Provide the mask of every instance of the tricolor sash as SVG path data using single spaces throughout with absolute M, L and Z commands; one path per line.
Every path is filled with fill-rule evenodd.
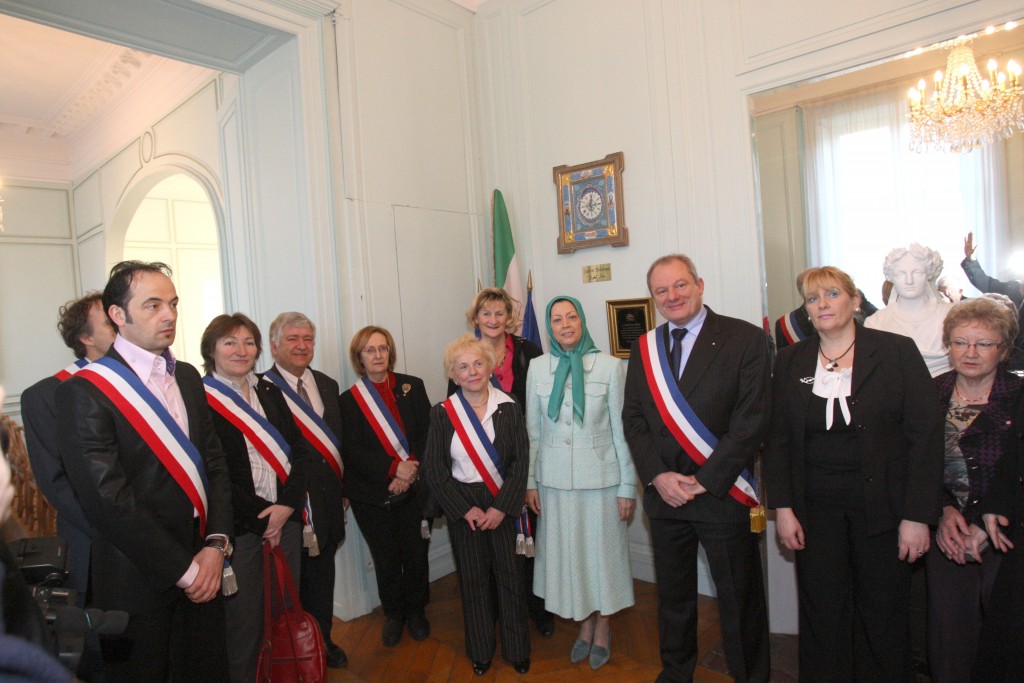
M 282 485 L 286 483 L 291 467 L 291 447 L 277 428 L 265 417 L 261 415 L 234 390 L 225 383 L 210 374 L 203 378 L 208 403 L 212 409 L 237 428 L 273 470 Z
M 500 457 L 477 416 L 460 388 L 444 401 L 443 405 L 459 439 L 491 494 L 496 497 L 503 483 L 504 466 Z
M 313 410 L 311 406 L 296 393 L 284 378 L 273 369 L 264 372 L 264 377 L 277 386 L 282 392 L 291 411 L 292 415 L 302 434 L 325 459 L 338 478 L 340 483 L 343 478 L 343 466 L 340 454 L 340 445 L 337 437 L 322 418 Z
M 809 336 L 803 332 L 799 323 L 796 309 L 788 314 L 780 317 L 778 321 L 783 334 L 787 341 L 790 345 L 794 344 L 805 339 Z
M 74 375 L 81 369 L 88 365 L 91 362 L 86 358 L 82 358 L 56 373 L 54 376 L 63 382 Z
M 77 375 L 93 384 L 108 398 L 128 421 L 181 488 L 192 503 L 199 517 L 201 537 L 206 535 L 208 481 L 203 460 L 199 452 L 157 397 L 146 387 L 138 376 L 125 365 L 110 357 L 104 357 L 79 370 Z
M 670 359 L 663 343 L 659 343 L 667 323 L 647 333 L 640 340 L 640 354 L 645 374 L 656 406 L 666 426 L 686 453 L 697 465 L 702 466 L 711 457 L 719 441 L 700 420 L 683 396 L 672 372 Z M 759 505 L 756 482 L 752 472 L 744 468 L 729 492 L 732 497 L 745 506 L 755 507 Z
M 410 447 L 406 435 L 398 422 L 387 407 L 379 393 L 367 377 L 361 377 L 351 388 L 352 396 L 376 435 L 383 448 L 393 458 L 403 461 L 410 460 Z

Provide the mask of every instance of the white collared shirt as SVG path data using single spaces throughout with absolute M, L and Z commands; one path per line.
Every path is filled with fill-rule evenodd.
M 680 363 L 678 380 L 682 375 L 688 360 L 707 315 L 707 308 L 702 306 L 699 312 L 685 325 L 681 327 L 688 331 L 682 341 L 682 355 Z M 669 321 L 670 343 L 675 343 L 671 335 L 671 331 L 680 327 Z M 671 345 L 669 350 L 671 353 Z
M 168 411 L 174 420 L 187 436 L 189 436 L 188 418 L 182 395 L 173 373 L 176 360 L 168 347 L 160 356 L 138 346 L 118 334 L 115 338 L 113 346 L 143 383 Z
M 454 479 L 463 483 L 482 483 L 483 479 L 470 457 L 457 433 L 452 438 L 450 449 L 452 460 L 452 474 Z M 489 392 L 485 415 L 481 422 L 483 428 L 488 438 L 493 442 L 495 435 L 493 416 L 501 403 L 515 402 L 512 398 L 488 383 Z M 451 400 L 459 400 L 456 396 Z M 469 410 L 474 410 L 470 405 Z
M 280 366 L 275 363 L 274 368 L 283 379 L 287 382 L 291 389 L 298 393 L 298 380 L 301 379 L 303 383 L 303 388 L 308 396 L 310 401 L 310 405 L 319 417 L 323 417 L 324 413 L 324 404 L 314 377 L 311 370 L 307 367 L 301 376 L 297 377 L 290 372 L 285 370 Z

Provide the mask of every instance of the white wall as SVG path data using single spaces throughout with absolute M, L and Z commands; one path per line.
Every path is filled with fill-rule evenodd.
M 1024 3 L 981 0 L 972 3 L 877 0 L 841 5 L 792 0 L 770 3 L 748 0 L 709 2 L 693 0 L 489 0 L 478 13 L 485 187 L 498 186 L 505 192 L 523 264 L 533 268 L 539 305 L 561 292 L 577 296 L 586 308 L 597 345 L 607 348 L 607 334 L 602 323 L 605 299 L 646 296 L 643 275 L 651 259 L 676 249 L 692 255 L 706 283 L 705 303 L 723 313 L 759 323 L 764 313 L 762 251 L 757 216 L 747 96 L 758 91 L 847 68 L 1024 15 Z M 597 159 L 620 149 L 625 155 L 623 186 L 631 245 L 625 248 L 598 248 L 564 256 L 555 254 L 556 219 L 551 167 Z M 630 527 L 635 575 L 644 576 L 649 569 L 649 545 L 641 524 Z M 605 262 L 612 264 L 612 282 L 581 285 L 580 266 Z M 772 617 L 774 630 L 791 630 L 793 624 Z M 783 569 L 777 581 L 791 584 L 792 577 Z

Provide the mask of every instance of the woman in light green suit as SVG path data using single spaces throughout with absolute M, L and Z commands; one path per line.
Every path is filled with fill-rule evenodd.
M 623 433 L 621 418 L 626 363 L 600 351 L 593 345 L 579 301 L 562 295 L 548 303 L 546 320 L 552 351 L 531 361 L 527 382 L 527 424 L 530 441 L 530 464 L 526 502 L 539 516 L 538 545 L 533 589 L 552 613 L 581 622 L 580 632 L 570 658 L 575 663 L 588 659 L 595 670 L 610 658 L 610 615 L 634 603 L 626 524 L 636 505 L 636 473 Z

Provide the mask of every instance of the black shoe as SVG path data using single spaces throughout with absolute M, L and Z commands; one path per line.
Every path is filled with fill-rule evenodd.
M 404 619 L 401 617 L 394 617 L 388 616 L 382 630 L 382 644 L 386 647 L 394 647 L 400 642 L 404 626 Z
M 491 665 L 491 660 L 487 660 L 482 662 L 474 661 L 472 665 L 473 667 L 474 674 L 478 676 L 483 676 L 489 669 Z
M 549 613 L 535 620 L 535 624 L 538 631 L 542 636 L 546 638 L 553 635 L 555 627 L 553 615 Z
M 519 674 L 525 674 L 529 671 L 531 662 L 529 658 L 528 658 L 520 662 L 513 663 L 513 667 L 515 671 Z
M 415 641 L 422 641 L 429 637 L 430 633 L 430 623 L 422 612 L 421 612 L 407 617 L 407 623 L 410 635 Z
M 343 668 L 347 666 L 348 660 L 347 655 L 341 647 L 329 641 L 326 645 L 326 663 L 329 668 Z

